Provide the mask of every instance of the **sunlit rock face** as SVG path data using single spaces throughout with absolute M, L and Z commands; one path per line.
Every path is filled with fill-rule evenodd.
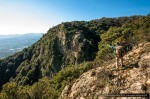
M 94 32 L 83 26 L 82 28 L 75 22 L 66 22 L 52 28 L 45 34 L 43 36 L 41 39 L 30 47 L 24 49 L 21 52 L 17 53 L 11 57 L 8 57 L 8 61 L 10 61 L 10 63 L 5 63 L 5 61 L 0 62 L 0 67 L 3 68 L 0 76 L 1 80 L 0 85 L 10 80 L 10 81 L 14 81 L 18 83 L 20 85 L 32 84 L 37 81 L 41 78 L 46 76 L 47 77 L 51 78 L 57 74 L 60 70 L 69 65 L 72 65 L 79 64 L 85 61 L 91 61 L 95 59 L 96 53 L 98 50 L 98 43 L 100 40 L 99 36 Z M 2 63 L 4 62 L 5 64 Z
M 77 99 L 75 98 L 84 99 L 91 97 L 92 98 L 96 97 L 100 97 L 101 94 L 116 93 L 123 93 L 150 93 L 150 48 L 150 43 L 145 43 L 147 42 L 140 44 L 135 48 L 124 56 L 125 61 L 124 63 L 126 67 L 123 67 L 118 70 L 113 69 L 115 66 L 115 61 L 111 61 L 111 64 L 107 66 L 99 67 L 88 71 L 83 74 L 71 85 L 67 85 L 63 91 L 60 97 L 60 99 L 65 99 L 69 98 L 70 99 Z M 104 98 L 103 96 L 102 99 Z

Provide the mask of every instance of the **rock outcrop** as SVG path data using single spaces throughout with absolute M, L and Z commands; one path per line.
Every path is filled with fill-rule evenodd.
M 104 65 L 88 71 L 83 74 L 71 85 L 66 86 L 62 93 L 60 97 L 60 99 L 94 99 L 96 96 L 96 99 L 103 99 L 101 95 L 113 93 L 111 94 L 117 94 L 117 93 L 121 94 L 132 93 L 150 93 L 150 42 L 146 43 L 145 41 L 145 43 L 141 43 L 137 46 L 133 48 L 133 50 L 127 53 L 124 57 L 124 67 L 120 67 L 119 69 L 115 69 L 115 60 L 111 60 L 109 63 L 111 64 L 104 64 Z M 144 99 L 144 97 L 138 97 L 138 99 Z
M 14 81 L 18 83 L 20 85 L 33 84 L 33 83 L 38 81 L 38 79 L 39 79 L 46 76 L 47 77 L 52 78 L 61 70 L 67 66 L 72 64 L 72 65 L 81 63 L 85 61 L 92 61 L 96 57 L 96 53 L 98 50 L 98 43 L 100 40 L 99 36 L 93 31 L 83 26 L 82 28 L 75 22 L 66 22 L 52 28 L 44 35 L 43 36 L 40 40 L 30 47 L 25 49 L 21 52 L 15 54 L 7 58 L 7 61 L 3 60 L 0 60 L 0 79 L 1 79 L 0 83 L 0 87 L 4 84 L 9 81 Z M 6 72 L 9 71 L 11 72 Z

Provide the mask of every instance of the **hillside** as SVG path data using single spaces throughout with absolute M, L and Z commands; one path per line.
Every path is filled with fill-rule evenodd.
M 78 78 L 82 81 L 80 78 L 82 74 L 85 75 L 88 70 L 95 68 L 105 68 L 109 72 L 109 68 L 106 68 L 103 66 L 113 67 L 114 59 L 113 50 L 107 47 L 107 44 L 115 46 L 116 42 L 122 43 L 127 42 L 133 47 L 134 47 L 141 43 L 150 41 L 150 16 L 148 15 L 146 16 L 133 16 L 129 17 L 109 18 L 104 18 L 96 20 L 88 21 L 80 21 L 68 22 L 62 23 L 54 27 L 49 29 L 47 33 L 43 35 L 41 39 L 31 46 L 27 48 L 23 49 L 23 51 L 14 54 L 4 59 L 0 60 L 0 81 L 1 91 L 0 98 L 5 99 L 13 99 L 17 97 L 17 99 L 30 99 L 28 98 L 37 99 L 58 99 L 66 85 L 72 85 Z M 132 55 L 134 60 L 138 61 L 136 56 Z M 145 50 L 141 50 L 141 52 L 145 53 L 149 51 Z M 107 65 L 112 61 L 112 66 Z M 99 75 L 105 76 L 105 72 Z M 127 70 L 132 72 L 131 67 Z M 129 61 L 129 66 L 132 65 Z M 112 75 L 116 75 L 113 72 Z M 143 57 L 148 57 L 146 56 L 140 56 Z
M 118 69 L 114 69 L 115 67 L 115 61 L 113 60 L 108 63 L 96 68 L 90 70 L 82 74 L 73 84 L 69 85 L 66 86 L 62 92 L 60 99 L 85 99 L 94 97 L 97 98 L 103 97 L 100 95 L 111 94 L 121 94 L 126 93 L 131 94 L 136 93 L 134 94 L 141 93 L 150 93 L 150 42 L 146 43 L 145 41 L 145 43 L 141 43 L 137 46 L 135 46 L 133 50 L 126 54 L 124 57 L 125 62 L 124 63 L 125 67 L 122 67 Z M 141 99 L 143 97 L 139 98 Z
M 32 45 L 33 44 L 38 41 L 43 34 L 42 33 L 40 34 L 28 33 L 30 34 L 25 34 L 19 35 L 15 34 L 17 35 L 0 35 L 0 58 L 4 58 L 17 52 L 20 51 L 25 48 Z

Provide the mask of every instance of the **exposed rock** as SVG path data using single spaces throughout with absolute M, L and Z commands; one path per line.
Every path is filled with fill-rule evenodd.
M 94 98 L 96 96 L 101 99 L 100 96 L 101 94 L 116 93 L 149 93 L 150 91 L 150 53 L 148 49 L 150 48 L 150 43 L 142 43 L 135 49 L 129 52 L 129 53 L 124 56 L 125 60 L 124 64 L 125 64 L 126 67 L 123 68 L 123 67 L 118 70 L 113 69 L 111 69 L 115 67 L 114 63 L 116 62 L 112 61 L 111 65 L 98 67 L 95 69 L 90 70 L 81 75 L 72 86 L 70 90 L 68 90 L 69 94 L 67 95 L 68 99 L 88 99 L 86 98 L 90 99 Z M 137 99 L 143 99 L 142 97 L 138 97 Z M 62 99 L 65 99 L 63 96 Z M 120 99 L 124 99 L 123 97 Z M 106 67 L 104 68 L 101 67 Z
M 146 83 L 146 84 L 150 86 L 150 79 L 148 79 Z
M 66 97 L 67 99 L 67 96 L 69 92 L 68 92 L 70 89 L 70 85 L 66 85 L 68 86 L 65 86 L 64 90 L 63 90 L 61 95 L 63 95 L 59 98 L 61 99 L 61 97 Z
M 92 31 L 84 26 L 81 29 L 79 24 L 76 24 L 79 22 L 67 22 L 58 25 L 50 29 L 49 29 L 47 33 L 43 35 L 43 37 L 37 42 L 30 47 L 29 48 L 25 48 L 24 50 L 13 55 L 4 60 L 0 61 L 0 67 L 3 68 L 0 73 L 0 87 L 7 82 L 11 81 L 15 81 L 16 82 L 20 85 L 24 85 L 31 84 L 31 85 L 39 79 L 46 76 L 46 77 L 53 78 L 59 71 L 63 69 L 69 65 L 79 64 L 85 61 L 91 61 L 95 59 L 96 55 L 95 53 L 98 51 L 98 42 L 100 41 L 100 37 L 93 31 Z M 11 66 L 11 71 L 10 69 Z

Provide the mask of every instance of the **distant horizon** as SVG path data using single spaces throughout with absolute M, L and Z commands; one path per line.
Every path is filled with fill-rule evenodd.
M 115 1 L 109 0 L 93 0 L 95 1 L 89 0 L 40 0 L 0 0 L 0 35 L 22 34 L 31 33 L 47 33 L 48 30 L 54 26 L 55 26 L 63 22 L 80 21 L 88 21 L 96 19 L 99 19 L 103 17 L 109 18 L 120 17 L 138 15 L 146 15 L 150 13 L 150 1 L 148 0 L 140 1 L 142 0 L 123 0 L 125 1 L 117 0 L 113 0 Z
M 44 33 L 17 33 L 19 34 L 15 33 L 13 34 L 0 34 L 0 36 L 4 36 L 11 35 L 19 35 L 32 34 L 46 34 Z

